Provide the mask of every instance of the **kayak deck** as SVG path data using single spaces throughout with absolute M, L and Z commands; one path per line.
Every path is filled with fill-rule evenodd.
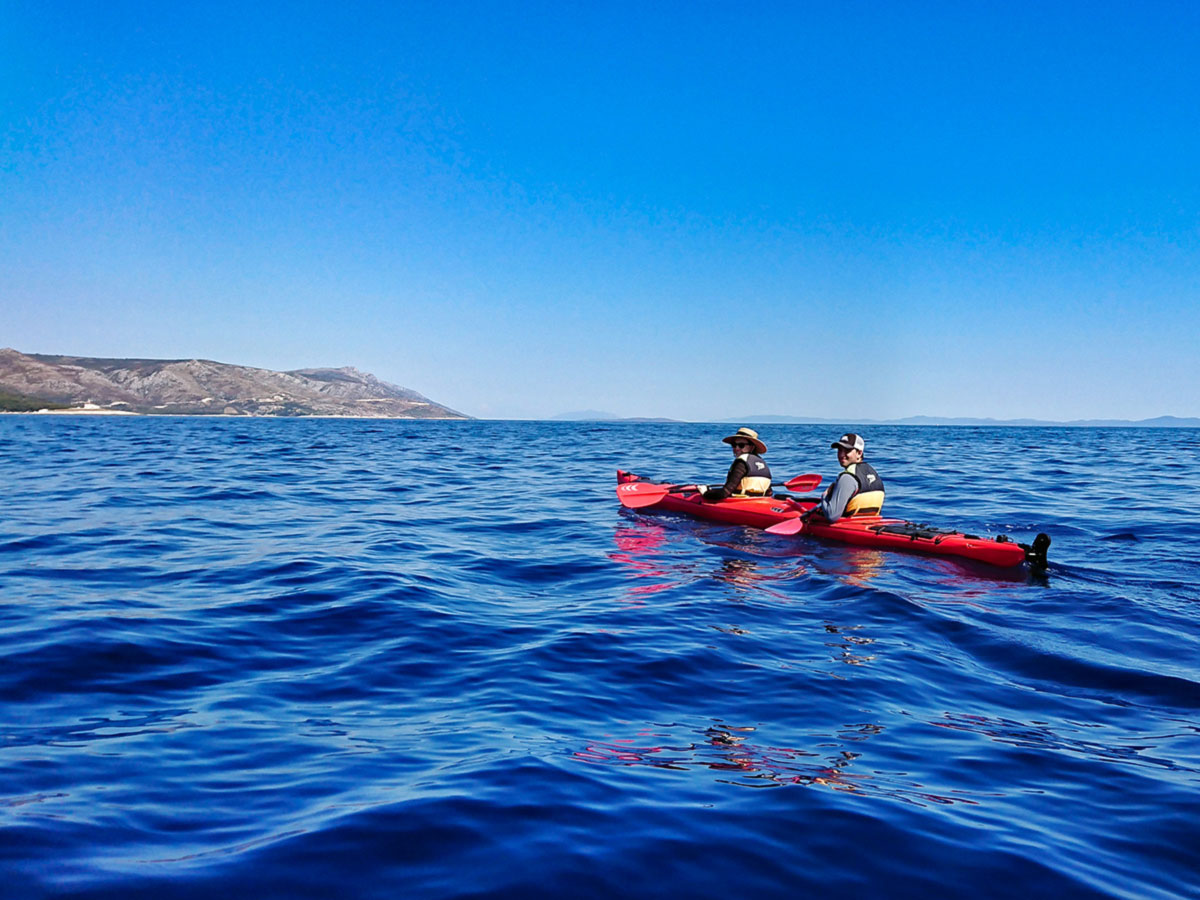
M 831 524 L 818 516 L 805 520 L 799 534 L 858 546 L 915 552 L 931 555 L 965 558 L 1004 568 L 1019 566 L 1027 561 L 1032 568 L 1045 568 L 1049 537 L 1040 533 L 1031 546 L 1016 542 L 1004 535 L 991 538 L 876 515 L 843 518 Z M 764 529 L 801 516 L 816 506 L 816 500 L 783 496 L 742 498 L 729 498 L 715 502 L 705 502 L 694 489 L 664 493 L 658 501 L 644 508 L 648 510 L 678 512 L 706 520 Z M 632 473 L 618 470 L 618 498 L 621 484 L 648 481 Z

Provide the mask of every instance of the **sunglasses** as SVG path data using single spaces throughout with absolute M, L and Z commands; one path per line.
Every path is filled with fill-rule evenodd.
M 753 445 L 747 442 L 741 441 L 735 441 L 731 442 L 731 446 L 736 449 L 743 448 L 751 448 Z

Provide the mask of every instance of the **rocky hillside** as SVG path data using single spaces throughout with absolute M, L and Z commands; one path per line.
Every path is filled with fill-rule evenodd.
M 147 414 L 197 414 L 283 416 L 351 416 L 404 418 L 469 418 L 408 389 L 391 384 L 350 367 L 335 369 L 305 369 L 282 372 L 201 360 L 110 359 L 26 354 L 3 348 L 0 352 L 0 409 L 17 411 L 58 406 L 83 408 L 86 403 L 102 409 Z

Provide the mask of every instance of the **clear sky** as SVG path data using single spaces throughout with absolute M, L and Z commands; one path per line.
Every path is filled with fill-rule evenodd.
M 1200 4 L 1188 2 L 488 3 L 0 2 L 0 344 L 26 352 L 121 357 L 204 358 L 276 369 L 353 365 L 477 417 L 543 417 L 583 409 L 697 420 L 766 414 L 862 419 L 912 415 L 1077 418 L 1200 414 Z

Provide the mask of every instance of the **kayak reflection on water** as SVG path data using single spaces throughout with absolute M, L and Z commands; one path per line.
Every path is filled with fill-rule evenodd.
M 869 721 L 844 724 L 831 733 L 810 733 L 805 741 L 821 751 L 754 743 L 751 739 L 757 729 L 753 726 L 736 726 L 718 720 L 706 727 L 679 737 L 669 732 L 675 726 L 652 724 L 640 729 L 634 738 L 614 738 L 593 742 L 573 753 L 574 759 L 583 763 L 686 771 L 699 766 L 717 773 L 716 782 L 736 787 L 766 788 L 788 786 L 818 786 L 865 796 L 890 797 L 920 806 L 979 803 L 967 791 L 934 794 L 925 785 L 912 781 L 904 772 L 888 772 L 871 765 L 864 771 L 852 771 L 858 762 L 869 758 L 868 741 L 885 731 L 885 725 Z
M 753 726 L 737 726 L 718 721 L 701 731 L 702 741 L 692 737 L 679 740 L 655 727 L 643 729 L 633 738 L 613 738 L 592 743 L 574 753 L 576 760 L 594 764 L 639 765 L 662 769 L 684 770 L 700 766 L 719 773 L 718 782 L 740 787 L 777 787 L 787 785 L 818 785 L 834 789 L 858 792 L 865 789 L 872 779 L 870 774 L 852 774 L 848 768 L 863 754 L 846 746 L 820 753 L 798 748 L 768 746 L 747 741 L 757 729 Z M 820 746 L 828 748 L 831 737 L 843 742 L 861 742 L 884 730 L 880 724 L 844 726 L 838 735 L 820 736 Z
M 638 527 L 621 527 L 616 530 L 614 537 L 617 552 L 609 552 L 608 558 L 633 570 L 633 577 L 640 579 L 657 579 L 652 583 L 640 582 L 628 587 L 629 600 L 635 605 L 643 605 L 645 596 L 671 588 L 682 582 L 671 581 L 669 573 L 657 559 L 661 546 L 665 539 L 665 529 L 661 526 L 642 525 Z

